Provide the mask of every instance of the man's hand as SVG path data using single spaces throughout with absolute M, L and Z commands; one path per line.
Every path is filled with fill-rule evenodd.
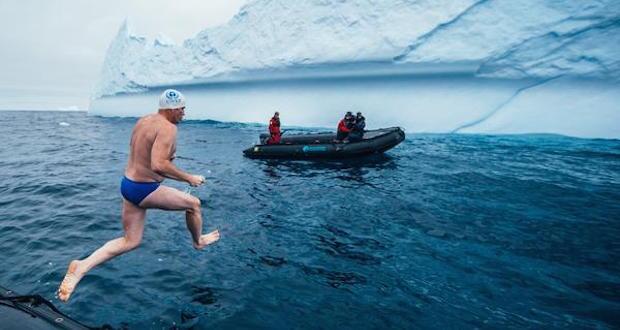
M 190 175 L 188 182 L 191 185 L 189 186 L 195 187 L 200 185 L 204 183 L 205 181 L 205 177 L 201 175 Z

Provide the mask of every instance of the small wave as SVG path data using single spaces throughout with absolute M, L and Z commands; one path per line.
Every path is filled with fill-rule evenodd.
M 354 272 L 345 272 L 329 270 L 321 267 L 317 267 L 305 265 L 300 265 L 302 270 L 306 275 L 313 276 L 317 276 L 322 277 L 327 284 L 332 287 L 337 288 L 343 285 L 351 285 L 366 284 L 367 280 L 366 277 L 361 275 Z

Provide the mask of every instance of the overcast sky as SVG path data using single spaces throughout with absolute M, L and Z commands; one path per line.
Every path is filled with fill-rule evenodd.
M 0 110 L 53 110 L 67 108 L 87 109 L 91 92 L 98 78 L 107 48 L 117 32 L 124 19 L 128 18 L 135 33 L 152 38 L 161 33 L 178 43 L 193 36 L 205 28 L 223 24 L 235 15 L 246 0 L 179 0 L 175 1 L 151 0 L 0 0 L 0 45 Z

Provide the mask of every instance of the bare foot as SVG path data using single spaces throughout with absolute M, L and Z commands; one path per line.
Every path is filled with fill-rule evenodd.
M 61 301 L 66 302 L 69 298 L 73 292 L 78 283 L 84 275 L 81 269 L 80 264 L 81 262 L 77 260 L 70 261 L 70 263 L 66 274 L 57 292 L 58 297 Z
M 219 230 L 215 230 L 207 234 L 201 236 L 199 244 L 193 243 L 194 248 L 199 249 L 201 249 L 208 245 L 213 243 L 219 240 L 220 237 Z

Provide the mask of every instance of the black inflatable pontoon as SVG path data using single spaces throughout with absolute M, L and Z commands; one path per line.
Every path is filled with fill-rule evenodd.
M 58 310 L 48 301 L 40 295 L 30 295 L 20 296 L 7 289 L 0 287 L 0 329 L 38 330 L 57 329 L 91 329 L 68 317 Z
M 261 143 L 254 146 L 243 151 L 244 155 L 251 158 L 289 158 L 296 159 L 319 158 L 347 158 L 379 153 L 383 153 L 397 145 L 405 139 L 405 134 L 400 127 L 394 127 L 365 131 L 362 141 L 339 143 L 334 142 L 335 137 L 334 133 L 305 134 L 291 135 L 283 135 L 280 144 L 265 144 L 269 135 L 265 134 L 261 134 Z

